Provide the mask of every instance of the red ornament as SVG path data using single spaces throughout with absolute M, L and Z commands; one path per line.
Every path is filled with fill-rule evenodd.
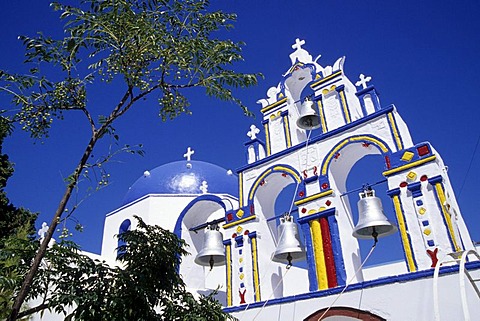
M 266 183 L 265 180 L 263 180 L 260 182 L 260 186 L 266 185 L 264 184 Z
M 424 181 L 428 180 L 428 179 L 427 175 L 423 175 L 422 177 L 421 175 L 420 181 Z
M 304 197 L 304 192 L 302 191 L 300 191 L 299 194 L 300 197 Z
M 324 203 L 328 206 L 332 205 L 331 204 L 331 201 L 329 200 L 328 200 Z
M 370 144 L 366 142 L 365 142 L 361 144 L 363 145 L 362 146 L 366 148 L 369 147 Z
M 406 187 L 408 184 L 407 182 L 401 182 L 399 186 L 402 188 Z
M 432 251 L 431 250 L 427 250 L 427 252 L 430 257 L 432 261 L 432 263 L 431 267 L 434 268 L 438 262 L 437 254 L 438 252 L 438 248 L 434 248 L 436 249 Z
M 233 235 L 232 233 L 232 238 L 236 238 L 237 236 L 237 234 L 235 232 Z
M 284 177 L 287 177 L 287 174 L 286 173 L 282 173 L 283 178 Z
M 430 152 L 428 145 L 423 145 L 419 147 L 418 146 L 417 151 L 419 156 L 423 156 L 429 154 Z
M 248 235 L 249 234 L 249 230 L 246 230 L 244 233 L 244 235 Z
M 385 156 L 385 161 L 387 168 L 387 169 L 391 169 L 391 164 L 389 156 Z
M 336 153 L 334 157 L 336 159 L 338 159 L 340 157 L 340 153 Z
M 306 213 L 307 212 L 306 208 L 302 208 L 301 211 L 302 213 Z
M 325 190 L 329 188 L 329 184 L 325 182 L 325 183 L 322 184 L 321 187 L 324 191 Z
M 227 221 L 229 221 L 233 220 L 233 214 L 232 213 L 228 213 L 227 216 Z

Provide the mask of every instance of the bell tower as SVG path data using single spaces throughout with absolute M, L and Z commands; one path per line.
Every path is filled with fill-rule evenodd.
M 351 209 L 341 197 L 346 191 L 346 180 L 354 164 L 367 155 L 381 155 L 384 160 L 383 174 L 389 189 L 375 192 L 389 195 L 395 212 L 388 217 L 396 227 L 386 223 L 388 230 L 380 234 L 394 233 L 398 228 L 405 259 L 405 272 L 429 269 L 435 265 L 438 255 L 474 248 L 457 203 L 442 158 L 428 142 L 414 143 L 407 126 L 394 105 L 382 106 L 374 86 L 369 84 L 373 77 L 361 74 L 355 85 L 347 76 L 344 69 L 345 57 L 341 57 L 332 65 L 321 66 L 303 47 L 306 42 L 298 38 L 292 48 L 294 52 L 290 55 L 291 65 L 278 84 L 267 91 L 267 98 L 258 100 L 261 105 L 263 133 L 257 131 L 247 146 L 247 164 L 236 171 L 239 176 L 239 208 L 226 212 L 224 228 L 227 262 L 227 305 L 237 305 L 327 289 L 346 284 L 347 280 L 359 282 L 363 280 L 358 239 L 353 235 L 369 230 L 353 220 Z M 282 238 L 280 224 L 284 213 L 275 213 L 275 203 L 283 188 L 291 184 L 295 186 L 289 213 L 300 232 L 300 245 L 305 247 L 305 260 L 291 264 L 288 275 L 283 272 L 288 260 L 278 260 L 278 245 Z M 374 195 L 367 195 L 366 202 L 371 205 L 376 202 Z M 298 285 L 298 280 L 304 278 L 308 283 Z

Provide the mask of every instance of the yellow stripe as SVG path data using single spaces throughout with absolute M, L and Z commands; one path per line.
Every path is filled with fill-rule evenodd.
M 293 204 L 297 205 L 296 206 L 309 202 L 316 199 L 321 198 L 325 196 L 331 195 L 334 192 L 331 189 L 324 192 L 315 194 L 303 199 L 299 200 Z
M 225 224 L 223 226 L 224 229 L 226 229 L 233 226 L 237 225 L 246 221 L 248 221 L 256 218 L 256 216 L 254 215 L 248 217 L 231 223 Z
M 273 169 L 273 171 L 281 171 L 290 173 L 295 179 L 299 184 L 301 181 L 301 179 L 299 175 L 294 171 L 286 167 L 282 166 L 275 166 Z
M 328 289 L 328 281 L 326 271 L 326 265 L 325 261 L 323 245 L 321 228 L 319 220 L 312 220 L 310 223 L 310 227 L 312 238 L 312 242 L 314 253 L 316 273 L 318 285 L 318 290 Z
M 441 209 L 447 224 L 448 230 L 450 234 L 450 237 L 454 245 L 455 249 L 455 251 L 461 251 L 461 249 L 457 243 L 452 224 L 450 215 L 446 209 L 444 204 L 445 204 L 446 199 L 444 193 L 441 183 L 440 182 L 435 184 L 436 191 L 440 202 Z
M 282 104 L 287 101 L 287 97 L 284 98 L 272 104 L 265 107 L 266 108 L 261 109 L 261 112 L 264 113 Z
M 252 238 L 251 239 L 251 243 L 253 262 L 253 274 L 254 278 L 255 300 L 257 302 L 261 301 L 260 292 L 259 276 L 258 269 L 258 258 L 257 247 L 256 238 L 254 237 Z
M 311 89 L 312 88 L 316 87 L 325 82 L 338 76 L 343 72 L 339 71 L 335 73 L 320 80 L 310 85 Z
M 263 180 L 266 176 L 272 172 L 272 169 L 269 169 L 266 171 L 258 177 L 251 189 L 250 192 L 249 196 L 249 200 L 252 199 L 255 192 L 258 187 L 258 186 Z
M 325 118 L 323 108 L 322 101 L 319 99 L 317 102 L 318 107 L 319 111 L 320 119 L 321 121 L 322 131 L 324 134 L 327 130 Z
M 419 160 L 393 169 L 386 171 L 382 173 L 384 176 L 388 176 L 395 173 L 409 169 L 416 166 L 421 165 L 428 162 L 432 161 L 436 159 L 436 157 L 437 156 L 433 155 L 432 156 L 422 159 Z
M 239 205 L 240 207 L 244 206 L 243 203 L 243 172 L 240 172 L 239 175 Z
M 394 114 L 390 113 L 388 115 L 389 122 L 394 135 L 395 140 L 397 145 L 397 149 L 399 150 L 403 149 L 403 146 L 394 120 L 393 115 Z
M 264 125 L 265 131 L 267 152 L 267 156 L 270 156 L 271 152 L 270 147 L 270 143 L 269 130 L 268 123 L 264 123 L 266 124 Z
M 291 139 L 289 126 L 288 115 L 285 115 L 283 118 L 284 122 L 284 126 L 286 135 L 287 144 L 287 148 L 291 147 L 292 145 Z
M 226 258 L 227 278 L 227 306 L 232 306 L 232 277 L 231 258 L 231 245 L 226 245 Z
M 415 263 L 414 262 L 413 255 L 408 236 L 406 228 L 406 224 L 404 218 L 398 194 L 393 196 L 393 201 L 400 232 L 403 246 L 405 252 L 407 263 L 408 268 L 410 272 L 416 271 Z
M 345 94 L 343 90 L 339 92 L 341 99 L 345 116 L 347 124 L 351 122 L 349 111 L 347 107 L 345 96 Z

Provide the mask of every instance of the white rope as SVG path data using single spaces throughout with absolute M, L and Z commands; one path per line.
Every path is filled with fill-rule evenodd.
M 372 253 L 376 246 L 377 242 L 375 242 L 370 251 L 363 262 L 355 272 L 351 279 L 348 282 L 343 289 L 338 295 L 335 299 L 325 311 L 317 320 L 318 321 L 322 320 L 323 318 L 337 301 L 342 295 L 346 290 L 351 283 L 357 275 L 357 274 L 363 267 Z

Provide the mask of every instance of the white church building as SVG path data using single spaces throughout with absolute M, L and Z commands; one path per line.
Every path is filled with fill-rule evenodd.
M 232 172 L 213 164 L 196 160 L 190 147 L 183 160 L 162 165 L 143 174 L 129 189 L 120 207 L 106 215 L 101 258 L 115 260 L 118 233 L 135 227 L 135 214 L 149 224 L 157 224 L 173 232 L 188 243 L 191 254 L 183 259 L 179 271 L 188 287 L 193 293 L 206 294 L 219 287 L 218 299 L 226 311 L 242 321 L 397 320 L 480 320 L 480 295 L 475 280 L 480 278 L 480 259 L 461 214 L 441 156 L 429 142 L 415 142 L 395 106 L 382 106 L 375 87 L 369 84 L 371 78 L 362 75 L 353 83 L 344 69 L 344 56 L 329 66 L 322 66 L 303 48 L 304 42 L 297 39 L 290 56 L 291 64 L 277 85 L 267 90 L 267 98 L 259 100 L 263 117 L 260 125 L 249 128 L 245 165 Z M 349 204 L 346 180 L 354 164 L 367 155 L 379 155 L 384 161 L 382 192 L 376 185 L 364 186 L 353 195 L 360 194 L 358 222 L 353 215 L 355 204 Z M 375 244 L 392 233 L 398 233 L 404 260 L 367 267 L 360 253 L 360 242 Z M 284 213 L 275 213 L 275 205 L 283 190 L 290 185 L 294 186 L 289 210 Z M 384 216 L 380 200 L 374 193 L 386 193 L 391 203 L 382 206 L 395 209 L 390 221 Z

